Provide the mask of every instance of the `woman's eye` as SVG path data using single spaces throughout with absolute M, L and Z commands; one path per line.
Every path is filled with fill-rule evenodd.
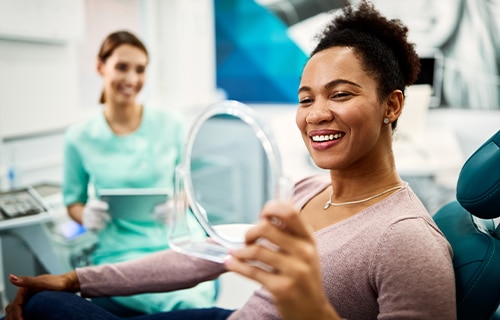
M 351 95 L 347 92 L 337 92 L 333 94 L 332 93 L 332 98 L 335 99 L 340 99 L 345 98 Z
M 307 97 L 308 98 L 303 98 L 299 99 L 299 104 L 308 104 L 312 102 L 312 99 Z
M 137 73 L 139 74 L 143 74 L 145 72 L 145 68 L 143 67 L 138 67 L 136 70 Z
M 116 69 L 120 71 L 126 71 L 128 68 L 126 64 L 122 64 L 120 63 L 116 65 Z

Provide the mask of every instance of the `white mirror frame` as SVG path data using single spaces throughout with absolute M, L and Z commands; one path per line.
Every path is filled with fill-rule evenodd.
M 267 157 L 272 181 L 271 180 L 272 191 L 271 198 L 281 198 L 283 183 L 279 150 L 271 130 L 267 123 L 260 120 L 255 110 L 240 102 L 232 100 L 227 100 L 210 105 L 201 111 L 193 123 L 189 131 L 185 146 L 182 163 L 176 169 L 176 187 L 174 213 L 170 219 L 169 238 L 169 244 L 175 250 L 221 263 L 230 250 L 244 245 L 244 241 L 233 238 L 229 238 L 216 230 L 218 226 L 212 226 L 208 220 L 206 213 L 196 200 L 193 183 L 190 172 L 193 149 L 197 135 L 204 123 L 215 116 L 222 115 L 230 115 L 240 119 L 252 128 L 260 142 Z M 189 238 L 190 234 L 187 219 L 187 206 L 191 209 L 197 221 L 212 241 L 194 242 Z M 185 236 L 181 238 L 176 238 L 175 232 L 183 230 Z M 234 224 L 235 228 L 241 228 L 245 226 Z M 220 226 L 225 228 L 233 226 L 232 224 Z M 178 191 L 182 189 L 182 194 Z

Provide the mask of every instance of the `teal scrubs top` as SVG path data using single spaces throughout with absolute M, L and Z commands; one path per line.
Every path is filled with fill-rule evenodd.
M 173 196 L 174 176 L 174 167 L 181 162 L 186 132 L 180 116 L 174 113 L 163 110 L 144 107 L 141 123 L 137 130 L 127 135 L 117 135 L 109 128 L 103 112 L 81 123 L 74 125 L 67 130 L 65 136 L 63 195 L 66 206 L 76 203 L 86 203 L 89 198 L 96 197 L 100 189 L 123 188 L 166 188 Z M 155 222 L 131 221 L 112 219 L 102 231 L 98 232 L 98 246 L 93 255 L 93 263 L 97 265 L 130 260 L 168 248 L 167 237 L 167 226 Z M 210 306 L 213 302 L 215 294 L 214 284 L 205 285 L 201 297 L 197 297 L 195 293 L 189 295 L 194 304 L 173 300 L 165 306 L 158 307 L 161 312 L 172 308 Z M 93 185 L 96 194 L 89 195 L 89 184 Z M 200 226 L 198 232 L 203 232 Z

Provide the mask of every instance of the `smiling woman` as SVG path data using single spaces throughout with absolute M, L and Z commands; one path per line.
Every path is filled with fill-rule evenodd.
M 113 217 L 108 211 L 108 204 L 98 199 L 99 191 L 105 189 L 142 188 L 161 188 L 171 195 L 173 191 L 174 168 L 180 162 L 184 139 L 184 126 L 178 114 L 144 106 L 136 100 L 144 85 L 148 60 L 148 52 L 142 41 L 129 31 L 118 31 L 110 34 L 103 42 L 99 51 L 97 61 L 97 70 L 103 81 L 103 89 L 100 100 L 103 105 L 103 112 L 69 128 L 65 136 L 63 192 L 69 215 L 87 229 L 96 232 L 99 240 L 97 249 L 93 254 L 93 263 L 97 265 L 128 260 L 168 248 L 167 239 L 167 226 L 153 221 L 148 222 L 130 221 Z M 200 305 L 209 306 L 214 302 L 215 290 L 213 283 L 206 283 L 186 293 L 159 294 L 125 297 L 115 297 L 109 300 L 95 300 L 96 303 L 118 303 L 117 311 L 131 314 L 150 313 Z M 124 215 L 137 214 L 148 216 L 151 212 L 123 213 Z M 88 194 L 89 183 L 94 187 L 96 194 Z
M 360 62 L 354 49 L 349 47 L 332 47 L 319 52 L 312 57 L 304 69 L 299 90 L 299 106 L 296 117 L 297 123 L 310 154 L 318 166 L 324 169 L 337 168 L 346 168 L 361 159 L 369 157 L 370 153 L 383 150 L 382 154 L 389 154 L 391 146 L 381 139 L 381 135 L 386 136 L 389 140 L 392 133 L 390 126 L 380 126 L 385 122 L 396 122 L 402 110 L 403 93 L 400 89 L 391 93 L 387 100 L 387 105 L 381 106 L 378 91 L 378 81 L 364 71 L 364 66 Z M 353 134 L 359 143 L 353 144 L 349 143 L 348 139 L 354 139 Z M 331 156 L 334 149 L 336 156 Z M 332 125 L 326 126 L 330 121 Z
M 148 63 L 148 53 L 146 48 L 141 41 L 130 32 L 121 31 L 110 34 L 103 43 L 98 54 L 97 70 L 103 79 L 108 92 L 105 94 L 106 90 L 103 90 L 100 100 L 101 103 L 106 103 L 106 94 L 110 98 L 115 97 L 112 92 L 116 91 L 117 95 L 123 94 L 133 100 L 128 103 L 135 102 L 135 95 L 141 90 L 144 83 L 146 67 Z

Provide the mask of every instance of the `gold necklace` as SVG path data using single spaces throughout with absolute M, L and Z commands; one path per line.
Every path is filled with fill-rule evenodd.
M 391 191 L 401 189 L 407 186 L 407 183 L 402 184 L 404 185 L 400 185 L 393 187 L 392 187 L 382 192 L 364 199 L 353 201 L 352 201 L 337 203 L 332 202 L 333 190 L 331 191 L 329 199 L 325 204 L 323 208 L 325 210 L 329 208 L 331 206 L 339 206 L 357 204 L 365 202 L 381 196 Z

